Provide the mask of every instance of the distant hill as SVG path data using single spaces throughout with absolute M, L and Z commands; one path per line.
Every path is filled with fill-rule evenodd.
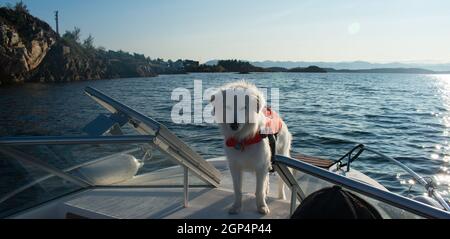
M 396 68 L 411 68 L 409 69 L 417 68 L 439 72 L 442 71 L 446 72 L 450 72 L 450 63 L 443 64 L 425 63 L 402 63 L 398 62 L 386 63 L 372 63 L 364 61 L 338 62 L 320 62 L 298 61 L 257 61 L 255 62 L 249 62 L 254 66 L 266 68 L 273 68 L 273 67 L 290 69 L 300 67 L 317 66 L 323 68 L 344 69 L 351 70 L 370 69 L 374 69 L 381 68 L 379 69 Z M 212 60 L 205 63 L 207 65 L 213 65 L 217 63 L 217 60 Z
M 373 69 L 380 68 L 384 69 L 389 68 L 419 68 L 434 71 L 450 71 L 450 63 L 443 64 L 421 63 L 423 64 L 415 63 L 402 63 L 398 62 L 386 63 L 372 63 L 364 61 L 340 62 L 315 62 L 297 61 L 299 62 L 291 61 L 263 61 L 259 62 L 251 62 L 253 65 L 261 67 L 281 67 L 286 68 L 305 67 L 313 65 L 323 68 L 346 69 L 350 70 L 367 69 Z
M 346 69 L 338 70 L 327 68 L 325 70 L 330 73 L 334 72 L 339 73 L 397 73 L 418 74 L 433 74 L 437 73 L 437 72 L 429 70 L 417 68 L 384 68 L 368 69 L 350 70 Z
M 326 69 L 315 66 L 310 66 L 305 68 L 304 67 L 300 67 L 289 69 L 288 72 L 298 72 L 315 73 L 326 73 L 329 71 Z
M 268 67 L 270 68 L 265 68 L 266 72 L 288 72 L 289 70 L 289 69 L 281 67 Z
M 259 67 L 254 66 L 248 62 L 244 61 L 234 60 L 221 60 L 217 62 L 217 66 L 223 67 L 226 72 L 237 72 L 241 73 L 260 72 L 265 72 L 265 68 Z
M 312 66 L 302 67 L 287 68 L 281 67 L 266 67 L 268 68 L 254 66 L 252 63 L 244 61 L 236 60 L 219 60 L 215 61 L 210 61 L 200 66 L 207 68 L 218 67 L 222 70 L 219 72 L 239 72 L 243 73 L 254 72 L 279 72 L 302 73 L 388 73 L 419 74 L 446 74 L 450 73 L 450 72 L 438 72 L 425 69 L 417 68 L 385 68 L 363 69 L 345 69 L 325 68 L 313 65 Z M 204 71 L 207 72 L 215 72 L 213 71 Z

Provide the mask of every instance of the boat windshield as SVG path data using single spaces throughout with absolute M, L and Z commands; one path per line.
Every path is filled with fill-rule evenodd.
M 84 128 L 85 134 L 81 136 L 59 137 L 28 137 L 0 138 L 0 167 L 1 171 L 0 180 L 0 218 L 7 217 L 27 209 L 81 190 L 97 187 L 178 187 L 187 189 L 189 187 L 216 187 L 220 182 L 221 175 L 218 170 L 172 133 L 163 125 L 146 116 L 139 113 L 98 91 L 88 87 L 85 92 L 97 102 L 108 110 L 109 114 L 103 113 L 93 117 L 92 121 Z M 183 194 L 179 194 L 182 202 Z

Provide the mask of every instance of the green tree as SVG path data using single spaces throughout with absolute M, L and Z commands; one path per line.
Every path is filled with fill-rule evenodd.
M 102 52 L 106 52 L 106 48 L 102 46 L 98 46 L 100 47 L 97 47 L 97 50 Z
M 64 39 L 73 41 L 78 42 L 80 41 L 81 32 L 80 28 L 76 27 L 75 26 L 73 31 L 66 31 L 63 36 Z
M 93 35 L 89 35 L 88 38 L 85 39 L 83 43 L 83 46 L 88 49 L 92 49 L 96 48 L 94 46 L 94 37 L 91 36 Z
M 29 13 L 29 11 L 26 5 L 23 1 L 20 1 L 16 3 L 14 7 L 14 10 L 18 12 Z

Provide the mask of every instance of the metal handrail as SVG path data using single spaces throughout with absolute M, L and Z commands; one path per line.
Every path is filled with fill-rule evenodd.
M 426 179 L 415 172 L 407 166 L 399 161 L 376 150 L 366 146 L 362 144 L 360 144 L 354 148 L 349 152 L 336 161 L 333 165 L 337 165 L 338 169 L 342 167 L 347 167 L 347 172 L 349 172 L 351 163 L 357 159 L 358 159 L 361 154 L 365 151 L 367 151 L 377 155 L 384 159 L 392 162 L 398 166 L 414 178 L 421 185 L 427 190 L 428 196 L 433 198 L 437 200 L 437 201 L 445 210 L 450 211 L 450 207 L 448 204 L 436 189 L 435 185 L 433 180 L 429 181 L 425 180 Z M 347 163 L 342 163 L 343 160 L 348 157 Z M 358 152 L 354 155 L 353 154 L 354 152 Z
M 0 138 L 0 146 L 37 145 L 69 145 L 92 144 L 108 144 L 141 143 L 150 143 L 154 140 L 154 136 L 144 135 L 139 135 L 137 136 L 101 136 L 97 137 L 85 136 L 77 137 L 79 136 L 71 137 L 49 136 L 40 137 L 42 136 L 32 137 L 6 137 Z
M 294 159 L 279 155 L 277 155 L 273 163 L 284 165 L 329 182 L 343 187 L 361 194 L 388 204 L 426 218 L 431 218 L 450 219 L 450 213 L 413 200 L 390 192 L 381 190 L 370 185 L 357 181 L 353 180 L 337 174 L 314 166 Z
M 22 192 L 38 184 L 51 178 L 55 177 L 57 177 L 53 174 L 50 173 L 46 175 L 39 178 L 20 187 L 8 193 L 0 198 L 0 204 L 4 202 Z M 114 154 L 106 157 L 105 157 L 91 161 L 82 163 L 62 170 L 65 173 L 69 173 L 80 168 L 87 166 L 104 161 L 116 155 Z M 138 149 L 134 149 L 125 151 L 118 153 L 117 154 L 123 154 L 132 153 L 137 151 L 140 149 L 136 148 Z
M 402 163 L 395 159 L 368 147 L 363 148 L 367 151 L 375 154 L 389 160 L 393 162 L 404 170 L 412 176 L 423 186 L 425 187 L 429 194 L 431 196 L 437 200 L 441 206 L 445 208 L 445 210 L 450 211 L 450 207 L 449 206 L 443 198 L 435 189 L 433 185 L 426 181 L 423 177 L 419 175 L 411 169 Z
M 5 155 L 20 161 L 23 161 L 39 168 L 40 169 L 73 183 L 84 188 L 94 186 L 88 182 L 84 180 L 69 174 L 42 161 L 38 159 L 20 151 L 12 148 L 8 146 L 0 147 L 0 152 Z

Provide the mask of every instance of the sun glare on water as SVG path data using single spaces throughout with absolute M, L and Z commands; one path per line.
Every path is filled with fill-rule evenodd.
M 450 163 L 450 110 L 450 75 L 434 75 L 431 77 L 435 80 L 438 91 L 438 93 L 442 100 L 442 108 L 444 109 L 438 116 L 442 125 L 444 129 L 443 134 L 446 140 L 440 144 L 435 145 L 435 153 L 430 154 L 430 158 L 434 160 L 439 160 L 443 162 L 443 164 L 440 168 L 440 171 L 434 177 L 437 184 L 441 186 L 448 187 L 446 190 L 440 192 L 447 196 L 450 191 L 450 169 L 449 171 Z

